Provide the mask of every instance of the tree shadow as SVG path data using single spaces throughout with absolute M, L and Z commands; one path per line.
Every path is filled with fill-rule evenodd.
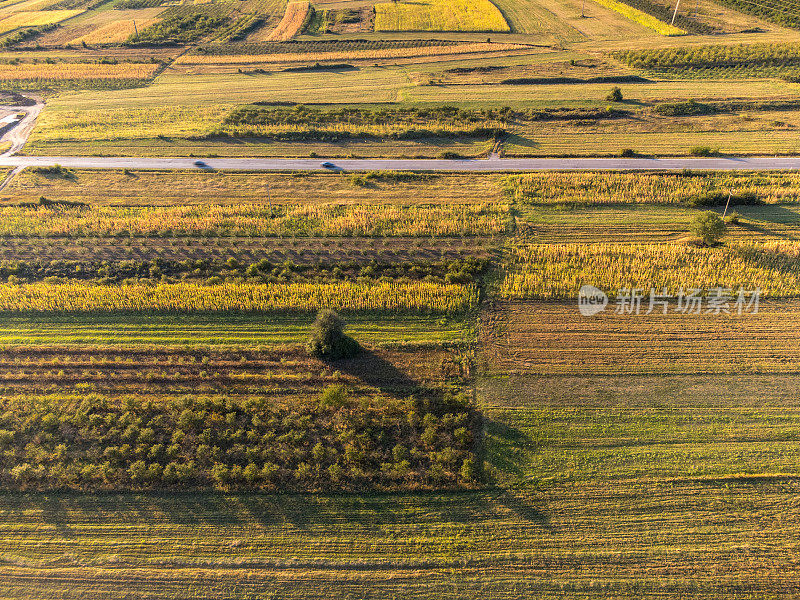
M 513 512 L 520 518 L 524 520 L 538 525 L 550 531 L 553 530 L 549 517 L 546 512 L 532 503 L 530 498 L 525 495 L 508 490 L 504 492 L 497 497 L 498 502 L 507 509 Z
M 485 419 L 485 436 L 492 439 L 484 443 L 484 459 L 494 468 L 505 473 L 518 477 L 524 476 L 525 468 L 528 463 L 526 455 L 521 449 L 532 446 L 535 442 L 526 434 L 520 430 L 498 421 L 490 419 Z
M 330 361 L 326 361 L 331 367 L 358 379 L 366 384 L 379 389 L 383 392 L 398 396 L 407 396 L 410 391 L 420 387 L 421 382 L 370 348 L 362 348 L 362 350 L 356 357 Z

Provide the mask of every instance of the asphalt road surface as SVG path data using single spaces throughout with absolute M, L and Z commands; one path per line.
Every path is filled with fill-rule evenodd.
M 179 170 L 185 169 L 204 170 L 287 171 L 356 171 L 389 170 L 457 172 L 562 171 L 618 170 L 622 171 L 651 170 L 673 171 L 686 169 L 699 170 L 789 170 L 800 169 L 800 157 L 738 157 L 677 158 L 500 158 L 455 160 L 427 159 L 329 159 L 333 166 L 323 167 L 324 159 L 219 158 L 209 159 L 183 158 L 87 157 L 64 156 L 60 157 L 4 156 L 0 158 L 0 166 L 23 167 L 58 165 L 70 168 L 105 169 L 136 169 Z

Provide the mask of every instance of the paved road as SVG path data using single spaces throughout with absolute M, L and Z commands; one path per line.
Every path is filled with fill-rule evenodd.
M 579 158 L 503 159 L 494 157 L 489 159 L 459 160 L 419 159 L 330 159 L 336 168 L 347 171 L 391 170 L 481 172 L 566 170 L 680 170 L 684 169 L 709 170 L 787 170 L 800 169 L 800 157 L 698 158 Z M 114 169 L 122 168 L 141 169 L 187 169 L 275 171 L 326 171 L 321 165 L 323 159 L 263 159 L 231 158 L 203 159 L 203 167 L 195 166 L 195 158 L 79 157 L 46 157 L 2 156 L 0 160 L 0 166 L 25 167 L 59 164 L 71 168 Z

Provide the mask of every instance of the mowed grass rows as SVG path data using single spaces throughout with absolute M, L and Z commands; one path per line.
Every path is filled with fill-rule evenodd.
M 616 314 L 617 294 L 611 294 L 609 308 L 592 318 L 580 315 L 577 300 L 561 303 L 508 302 L 500 304 L 495 310 L 484 313 L 481 328 L 489 370 L 493 372 L 506 372 L 561 375 L 599 375 L 688 374 L 799 373 L 798 349 L 800 345 L 792 324 L 799 310 L 797 301 L 761 302 L 757 312 L 731 310 L 731 314 L 708 312 L 709 305 L 704 303 L 700 314 L 676 313 L 677 298 L 670 301 L 668 314 L 664 314 L 660 304 L 649 315 L 649 289 L 638 314 Z

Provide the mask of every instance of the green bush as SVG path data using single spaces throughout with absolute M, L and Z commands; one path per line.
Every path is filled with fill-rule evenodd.
M 718 156 L 720 153 L 719 149 L 713 149 L 707 146 L 695 146 L 690 148 L 689 153 L 694 156 L 703 157 Z
M 664 103 L 656 106 L 653 110 L 655 113 L 666 116 L 689 116 L 713 114 L 718 112 L 716 108 L 708 104 L 700 103 L 694 100 L 690 100 L 685 102 Z
M 622 91 L 618 86 L 614 86 L 606 97 L 607 101 L 617 102 L 621 102 L 623 99 Z
M 693 207 L 707 207 L 724 206 L 728 204 L 732 206 L 739 205 L 759 205 L 764 203 L 754 192 L 745 192 L 737 194 L 731 194 L 730 192 L 718 191 L 714 191 L 691 197 L 686 201 L 686 204 Z
M 311 335 L 307 344 L 307 350 L 312 356 L 332 360 L 347 358 L 357 355 L 361 350 L 360 345 L 344 333 L 344 323 L 337 313 L 326 309 L 319 312 L 313 325 Z
M 696 216 L 692 222 L 692 232 L 699 237 L 706 246 L 713 246 L 718 244 L 726 232 L 727 228 L 722 218 L 718 213 L 712 211 L 708 211 Z

